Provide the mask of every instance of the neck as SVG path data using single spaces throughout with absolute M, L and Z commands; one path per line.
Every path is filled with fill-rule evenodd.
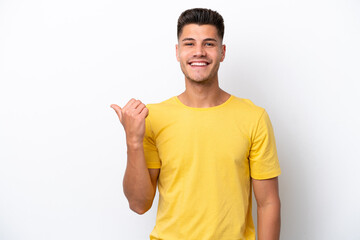
M 186 89 L 183 93 L 178 96 L 178 99 L 184 104 L 190 107 L 200 108 L 204 108 L 216 106 L 221 104 L 225 102 L 231 95 L 222 90 L 219 86 L 217 77 L 212 81 L 197 82 L 185 79 L 185 83 Z

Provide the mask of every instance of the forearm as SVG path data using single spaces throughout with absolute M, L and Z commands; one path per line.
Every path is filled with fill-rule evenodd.
M 279 240 L 280 236 L 280 200 L 277 200 L 270 203 L 260 206 L 258 204 L 257 213 L 258 240 Z
M 152 184 L 150 176 L 145 160 L 143 146 L 141 145 L 134 146 L 128 144 L 127 157 L 127 165 L 126 170 L 124 175 L 123 186 L 124 192 L 129 202 L 130 208 L 134 211 L 140 214 L 145 212 L 150 209 L 154 198 L 155 193 L 155 189 Z

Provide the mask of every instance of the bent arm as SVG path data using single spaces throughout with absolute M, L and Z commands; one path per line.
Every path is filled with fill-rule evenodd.
M 144 152 L 142 144 L 140 145 L 128 145 L 127 156 L 127 165 L 123 181 L 123 185 L 124 193 L 127 198 L 129 202 L 130 208 L 134 211 L 139 214 L 143 214 L 151 208 L 156 191 L 156 182 L 159 169 L 148 169 L 145 161 Z
M 131 209 L 139 214 L 143 214 L 151 208 L 156 191 L 156 184 L 159 170 L 148 170 L 144 155 L 143 142 L 145 131 L 145 119 L 148 114 L 148 110 L 145 105 L 139 100 L 132 99 L 122 108 L 115 104 L 110 105 L 116 112 L 122 125 L 123 125 L 126 134 L 127 150 L 127 164 L 123 182 L 124 193 L 128 200 Z
M 276 178 L 261 180 L 257 180 L 253 179 L 253 184 L 254 192 L 257 203 L 257 216 L 258 238 L 260 240 L 278 240 L 280 237 L 280 200 L 278 190 L 278 178 Z

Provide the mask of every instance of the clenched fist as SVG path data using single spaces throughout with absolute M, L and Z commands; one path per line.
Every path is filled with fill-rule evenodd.
M 116 112 L 122 125 L 123 125 L 126 135 L 126 140 L 128 145 L 142 146 L 143 140 L 145 133 L 145 119 L 148 114 L 148 110 L 144 104 L 139 100 L 132 99 L 122 108 L 115 104 L 110 105 Z

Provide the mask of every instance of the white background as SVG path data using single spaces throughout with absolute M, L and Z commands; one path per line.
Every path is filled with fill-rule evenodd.
M 223 89 L 239 97 L 248 98 L 268 111 L 274 127 L 282 172 L 280 178 L 280 192 L 282 203 L 282 239 L 289 240 L 340 239 L 353 240 L 360 239 L 359 149 L 360 121 L 359 107 L 360 53 L 360 2 L 341 0 L 306 0 L 300 1 L 278 0 L 220 2 L 216 1 L 161 1 L 70 0 L 56 1 L 32 0 L 0 0 L 0 240 L 147 239 L 154 225 L 157 206 L 157 196 L 151 210 L 143 215 L 138 215 L 130 210 L 122 189 L 122 181 L 126 163 L 125 135 L 115 113 L 109 106 L 113 103 L 124 105 L 132 96 L 146 103 L 156 103 L 181 93 L 184 89 L 184 79 L 175 56 L 177 18 L 183 10 L 195 7 L 211 8 L 220 12 L 225 20 L 225 43 L 227 47 L 226 58 L 220 69 L 220 84 Z

